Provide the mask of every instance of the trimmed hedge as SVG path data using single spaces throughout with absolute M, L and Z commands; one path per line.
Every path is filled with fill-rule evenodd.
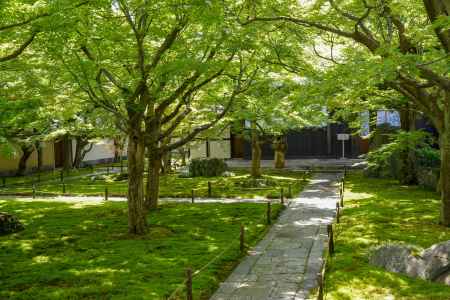
M 189 175 L 192 177 L 198 177 L 202 176 L 207 177 L 219 176 L 223 174 L 227 169 L 227 165 L 223 159 L 213 158 L 203 158 L 201 159 L 194 159 L 190 161 L 189 168 Z

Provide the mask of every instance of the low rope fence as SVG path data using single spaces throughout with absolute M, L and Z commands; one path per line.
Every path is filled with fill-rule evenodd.
M 336 203 L 336 223 L 327 225 L 328 243 L 328 250 L 325 255 L 324 262 L 323 261 L 321 272 L 318 279 L 319 287 L 318 286 L 317 300 L 324 300 L 326 297 L 326 272 L 329 261 L 333 258 L 335 251 L 335 241 L 340 232 L 336 233 L 338 227 L 337 226 L 340 222 L 340 217 L 342 210 L 344 207 L 345 180 L 347 174 L 347 170 L 345 167 L 344 170 L 343 175 L 338 187 L 339 191 L 339 199 Z
M 58 176 L 53 176 L 51 180 L 43 181 L 31 181 L 7 185 L 5 184 L 0 187 L 0 195 L 9 196 L 30 196 L 34 198 L 38 196 L 46 197 L 65 196 L 86 196 L 103 197 L 106 201 L 111 197 L 127 197 L 127 191 L 126 181 L 118 181 L 115 183 L 109 183 L 105 181 L 96 182 L 96 176 L 107 175 L 111 172 L 120 174 L 118 168 L 113 169 L 105 168 L 97 171 L 96 173 L 82 174 L 77 173 L 73 176 L 66 176 L 64 172 L 60 171 Z M 227 197 L 234 198 L 246 193 L 251 193 L 253 189 L 237 186 L 239 179 L 230 180 L 222 179 L 217 180 L 208 180 L 203 188 L 194 182 L 191 189 L 187 188 L 184 192 L 167 195 L 162 194 L 161 197 L 186 199 L 190 199 L 192 204 L 197 199 L 221 198 L 229 192 L 230 188 L 234 188 L 240 192 L 232 193 Z M 302 178 L 295 178 L 276 180 L 271 179 L 273 182 L 271 186 L 267 186 L 263 188 L 257 188 L 268 192 L 264 197 L 260 192 L 262 197 L 272 199 L 279 199 L 283 203 L 288 198 L 294 197 L 294 191 L 297 192 L 308 178 L 309 173 L 303 173 Z M 86 178 L 92 180 L 92 182 L 86 182 Z
M 177 285 L 177 286 L 170 295 L 166 297 L 166 300 L 180 299 L 180 294 L 184 289 L 186 292 L 184 297 L 188 300 L 193 300 L 193 279 L 209 268 L 213 263 L 217 261 L 226 253 L 234 248 L 239 249 L 241 255 L 244 255 L 247 248 L 245 244 L 246 236 L 245 232 L 245 227 L 241 222 L 240 227 L 239 236 L 236 235 L 232 242 L 228 246 L 222 250 L 210 260 L 197 270 L 193 272 L 191 268 L 186 268 L 186 277 L 184 281 Z M 272 214 L 271 203 L 270 199 L 267 203 L 267 207 L 265 216 L 257 220 L 254 224 L 264 224 L 271 225 L 273 216 Z M 263 231 L 268 230 L 268 226 L 264 226 L 261 231 L 256 231 L 253 235 L 259 235 Z M 239 243 L 239 248 L 237 247 L 237 243 Z

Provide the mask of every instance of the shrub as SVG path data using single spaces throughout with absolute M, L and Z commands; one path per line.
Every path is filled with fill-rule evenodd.
M 410 151 L 414 151 L 417 158 L 414 162 L 415 168 L 419 168 L 422 164 L 430 167 L 439 161 L 439 154 L 435 149 L 431 148 L 430 143 L 431 138 L 429 134 L 423 131 L 419 131 L 407 132 L 401 131 L 393 137 L 392 141 L 369 153 L 367 157 L 368 165 L 365 171 L 365 175 L 369 177 L 388 177 L 400 179 L 406 176 L 402 158 L 407 153 Z
M 425 147 L 416 150 L 417 159 L 417 163 L 419 167 L 428 168 L 438 168 L 440 165 L 440 154 L 439 150 L 429 147 Z
M 195 177 L 203 176 L 208 177 L 219 176 L 227 170 L 227 165 L 223 159 L 213 158 L 208 158 L 204 159 L 194 159 L 190 161 L 189 168 L 189 172 L 190 176 Z

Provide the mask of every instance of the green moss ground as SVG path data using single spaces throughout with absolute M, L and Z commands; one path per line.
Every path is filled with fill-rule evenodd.
M 267 228 L 264 217 L 267 205 L 259 204 L 166 204 L 149 216 L 151 231 L 145 237 L 135 237 L 127 235 L 126 203 L 110 203 L 99 205 L 87 205 L 32 201 L 0 200 L 0 210 L 16 214 L 25 224 L 26 230 L 12 235 L 0 237 L 0 299 L 164 299 L 183 282 L 185 269 L 189 267 L 197 270 L 228 247 L 221 257 L 194 278 L 193 286 L 195 299 L 207 299 L 217 286 L 219 281 L 226 276 L 241 257 L 239 250 L 239 228 L 241 223 L 246 225 L 248 245 L 253 245 L 263 236 Z M 273 205 L 274 217 L 281 211 L 281 205 Z M 184 291 L 176 298 L 184 299 Z
M 288 188 L 291 184 L 292 194 L 294 197 L 301 191 L 306 183 L 303 172 L 298 172 L 285 170 L 265 169 L 263 179 L 273 183 L 266 187 L 259 187 L 255 188 L 242 186 L 241 183 L 245 181 L 250 181 L 250 176 L 247 170 L 242 169 L 238 170 L 233 170 L 236 176 L 230 177 L 207 177 L 181 178 L 174 174 L 161 176 L 160 191 L 160 197 L 191 197 L 191 192 L 193 188 L 196 197 L 206 197 L 208 194 L 208 181 L 212 182 L 212 197 L 230 197 L 253 198 L 258 196 L 262 197 L 279 198 L 281 189 L 283 186 L 285 195 L 288 196 Z M 103 195 L 106 187 L 108 187 L 109 194 L 113 196 L 125 196 L 127 191 L 127 181 L 113 181 L 112 179 L 98 180 L 93 180 L 88 176 L 74 179 L 67 178 L 65 182 L 66 193 L 70 195 Z M 59 195 L 63 192 L 62 184 L 58 182 L 36 184 L 37 194 Z M 5 188 L 0 188 L 0 194 L 10 194 L 14 193 L 26 195 L 31 195 L 32 185 L 26 185 L 22 186 L 8 186 Z
M 369 265 L 368 258 L 371 247 L 390 242 L 411 244 L 419 247 L 426 248 L 436 243 L 450 239 L 450 229 L 438 225 L 438 220 L 440 204 L 439 197 L 435 192 L 424 190 L 415 186 L 400 186 L 397 181 L 382 179 L 366 179 L 357 172 L 347 177 L 345 197 L 345 209 L 342 214 L 341 221 L 336 228 L 336 255 L 329 262 L 326 279 L 326 299 L 352 300 L 357 299 L 385 299 L 426 300 L 436 299 L 446 300 L 450 299 L 450 287 L 417 279 L 413 279 L 403 275 L 388 272 L 382 269 Z

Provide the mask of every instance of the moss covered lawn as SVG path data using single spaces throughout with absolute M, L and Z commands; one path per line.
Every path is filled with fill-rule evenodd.
M 219 258 L 193 279 L 194 299 L 207 299 L 217 286 L 219 281 L 229 273 L 241 257 L 239 249 L 239 239 L 240 223 L 246 224 L 247 243 L 252 246 L 262 237 L 267 229 L 265 222 L 266 204 L 166 204 L 149 216 L 151 230 L 146 236 L 138 237 L 127 235 L 126 203 L 110 203 L 99 205 L 88 205 L 33 201 L 0 200 L 0 210 L 15 214 L 24 222 L 26 229 L 19 233 L 0 237 L 0 299 L 166 299 L 183 281 L 186 268 L 190 267 L 195 271 L 226 249 Z M 281 205 L 273 205 L 274 219 L 281 210 Z M 184 289 L 174 299 L 184 299 Z
M 402 186 L 393 180 L 364 178 L 360 173 L 353 173 L 347 176 L 345 198 L 345 209 L 342 214 L 341 221 L 336 228 L 335 256 L 329 262 L 326 279 L 326 299 L 339 299 L 343 300 L 358 299 L 383 299 L 428 300 L 435 299 L 446 300 L 450 299 L 450 287 L 444 285 L 411 278 L 400 274 L 391 273 L 379 268 L 369 265 L 368 258 L 371 247 L 390 242 L 397 243 L 406 243 L 425 248 L 442 241 L 450 240 L 450 229 L 438 225 L 438 220 L 440 204 L 439 197 L 435 192 L 422 189 L 416 186 Z
M 205 177 L 183 178 L 175 174 L 165 175 L 161 176 L 160 190 L 160 197 L 191 197 L 191 192 L 193 188 L 196 197 L 208 197 L 208 180 L 212 183 L 212 197 L 248 198 L 261 197 L 276 198 L 280 197 L 281 188 L 284 188 L 285 197 L 289 197 L 289 184 L 291 188 L 292 195 L 295 196 L 302 190 L 307 181 L 302 179 L 306 178 L 304 172 L 296 171 L 269 169 L 264 169 L 264 174 L 261 180 L 264 185 L 254 186 L 251 185 L 251 180 L 248 170 L 243 169 L 231 170 L 236 176 L 228 177 L 221 176 L 215 177 Z M 113 181 L 114 175 L 98 178 L 94 180 L 91 176 L 86 176 L 74 178 L 67 178 L 65 181 L 65 192 L 69 195 L 103 195 L 107 186 L 110 196 L 125 196 L 127 192 L 127 180 Z M 37 194 L 48 195 L 61 195 L 63 191 L 62 183 L 58 182 L 50 182 L 35 185 Z M 20 186 L 6 186 L 6 188 L 0 188 L 0 194 L 12 194 L 31 195 L 32 184 Z

